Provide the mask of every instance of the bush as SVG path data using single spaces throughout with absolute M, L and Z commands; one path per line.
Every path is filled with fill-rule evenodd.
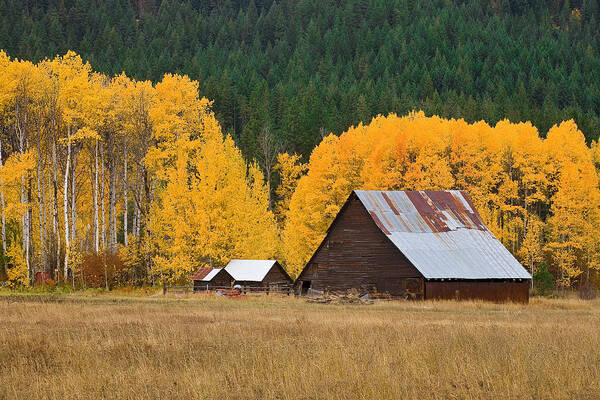
M 553 282 L 553 278 L 552 274 L 548 270 L 546 264 L 542 263 L 537 266 L 536 271 L 533 277 L 534 285 L 536 289 L 537 293 L 543 296 L 547 294 L 554 286 Z
M 109 288 L 121 285 L 125 282 L 123 278 L 125 275 L 124 266 L 118 254 L 107 253 L 88 253 L 83 255 L 80 268 L 83 272 L 85 281 L 85 286 L 89 288 L 105 288 L 107 279 Z M 81 279 L 80 275 L 75 277 Z

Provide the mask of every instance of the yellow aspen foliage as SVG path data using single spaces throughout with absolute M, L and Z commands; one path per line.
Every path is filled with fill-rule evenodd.
M 7 253 L 8 263 L 8 267 L 6 271 L 8 280 L 7 282 L 9 287 L 25 287 L 29 285 L 28 269 L 23 250 L 18 243 L 12 242 Z
M 544 261 L 544 224 L 536 214 L 530 214 L 526 217 L 524 226 L 525 234 L 522 240 L 517 256 L 521 262 L 529 271 L 533 275 L 536 273 L 536 266 Z
M 73 274 L 73 281 L 80 278 L 82 286 L 85 286 L 85 282 L 83 278 L 82 264 L 83 260 L 83 255 L 74 244 L 72 244 L 68 250 L 69 265 L 72 270 Z
M 324 139 L 310 157 L 308 173 L 299 180 L 296 190 L 290 201 L 282 236 L 287 266 L 294 275 L 299 272 L 322 239 L 327 228 L 352 190 L 435 190 L 458 189 L 467 191 L 489 227 L 508 249 L 532 271 L 539 262 L 548 261 L 556 276 L 564 276 L 562 283 L 569 286 L 585 271 L 596 268 L 598 257 L 594 239 L 598 234 L 598 175 L 594 163 L 597 146 L 587 147 L 583 136 L 573 121 L 567 121 L 551 129 L 546 139 L 541 138 L 536 128 L 529 123 L 514 124 L 504 120 L 493 127 L 484 122 L 469 124 L 462 120 L 445 119 L 435 116 L 427 117 L 421 112 L 413 112 L 406 116 L 378 116 L 368 125 L 360 124 L 337 137 L 332 135 Z
M 28 179 L 35 167 L 37 161 L 35 155 L 30 152 L 26 152 L 22 154 L 18 153 L 11 154 L 0 169 L 0 180 L 3 184 L 4 194 L 6 203 L 4 212 L 8 220 L 17 220 L 27 210 L 29 206 L 21 202 L 20 191 L 22 183 L 22 178 Z
M 283 226 L 285 219 L 285 217 L 289 209 L 289 205 L 292 196 L 297 186 L 299 179 L 306 171 L 308 166 L 300 161 L 301 156 L 297 154 L 282 153 L 277 156 L 277 163 L 274 168 L 279 174 L 280 178 L 280 182 L 276 189 L 276 193 L 278 200 L 275 206 L 275 214 L 279 223 Z
M 573 120 L 552 127 L 544 139 L 532 123 L 512 123 L 504 119 L 493 126 L 483 121 L 473 123 L 412 112 L 405 116 L 377 116 L 368 124 L 360 124 L 339 135 L 326 136 L 304 165 L 299 154 L 279 154 L 275 168 L 279 176 L 274 213 L 269 210 L 269 189 L 258 163 L 244 159 L 230 136 L 223 133 L 210 108 L 210 101 L 198 95 L 199 84 L 185 76 L 167 74 L 159 84 L 133 80 L 123 74 L 111 77 L 96 72 L 73 51 L 36 64 L 10 58 L 0 50 L 0 115 L 2 119 L 0 189 L 3 253 L 11 253 L 13 281 L 18 282 L 24 271 L 26 280 L 39 271 L 52 274 L 53 279 L 68 282 L 83 271 L 76 256 L 103 250 L 120 254 L 128 276 L 137 283 L 151 283 L 160 275 L 180 281 L 199 266 L 222 266 L 232 258 L 283 258 L 290 273 L 296 275 L 321 241 L 326 230 L 352 189 L 425 190 L 459 189 L 467 191 L 485 221 L 502 243 L 531 271 L 544 261 L 562 286 L 583 285 L 600 277 L 600 200 L 598 176 L 600 169 L 600 147 L 596 141 L 589 146 Z
M 146 161 L 157 175 L 158 199 L 152 210 L 150 224 L 155 252 L 154 263 L 155 272 L 176 281 L 187 277 L 190 272 L 201 266 L 222 266 L 232 258 L 272 258 L 277 250 L 277 234 L 273 215 L 268 209 L 268 195 L 263 175 L 256 164 L 247 166 L 240 152 L 229 135 L 223 136 L 219 125 L 209 107 L 209 100 L 197 98 L 197 84 L 186 77 L 166 75 L 163 81 L 156 85 L 157 99 L 150 112 L 154 128 L 153 135 L 158 144 L 148 151 Z

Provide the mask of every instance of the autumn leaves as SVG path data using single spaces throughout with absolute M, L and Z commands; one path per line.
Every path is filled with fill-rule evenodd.
M 483 122 L 469 124 L 461 120 L 448 120 L 436 117 L 427 117 L 422 113 L 412 113 L 404 118 L 393 115 L 373 119 L 370 124 L 351 128 L 339 137 L 327 136 L 311 155 L 308 174 L 301 178 L 290 202 L 288 215 L 282 236 L 288 268 L 295 273 L 300 270 L 322 238 L 328 226 L 352 189 L 388 190 L 428 190 L 461 189 L 468 192 L 486 223 L 507 248 L 534 274 L 536 265 L 546 261 L 560 285 L 569 286 L 576 282 L 587 283 L 596 276 L 599 266 L 600 203 L 597 168 L 600 162 L 597 143 L 588 148 L 582 134 L 572 120 L 551 128 L 545 140 L 530 123 L 515 124 L 502 120 L 494 128 Z
M 158 189 L 156 199 L 152 206 L 149 221 L 149 229 L 153 244 L 153 272 L 171 277 L 175 280 L 183 279 L 200 266 L 223 266 L 232 258 L 272 258 L 277 250 L 277 233 L 273 215 L 268 208 L 268 194 L 263 175 L 256 163 L 247 164 L 230 136 L 224 136 L 218 123 L 209 108 L 209 102 L 205 99 L 198 99 L 197 83 L 185 77 L 167 75 L 156 87 L 157 98 L 150 112 L 150 117 L 155 129 L 154 138 L 157 144 L 150 148 L 145 159 L 157 178 Z
M 151 282 L 158 276 L 181 282 L 199 266 L 222 266 L 231 258 L 276 258 L 283 261 L 292 275 L 299 273 L 352 189 L 427 190 L 466 189 L 487 224 L 508 249 L 530 270 L 545 261 L 563 286 L 595 280 L 600 263 L 600 247 L 598 171 L 600 155 L 596 142 L 588 148 L 583 136 L 571 120 L 552 128 L 544 139 L 532 124 L 502 121 L 493 128 L 484 122 L 469 124 L 461 120 L 448 120 L 415 112 L 405 116 L 376 117 L 370 124 L 353 127 L 338 137 L 330 134 L 314 149 L 306 165 L 298 155 L 280 154 L 274 170 L 279 178 L 268 184 L 258 163 L 245 160 L 230 135 L 225 135 L 210 108 L 210 101 L 198 95 L 198 83 L 185 76 L 166 74 L 160 83 L 134 81 L 123 75 L 111 77 L 96 73 L 73 52 L 36 64 L 10 59 L 0 52 L 0 122 L 2 153 L 0 181 L 5 274 L 16 284 L 32 281 L 36 272 L 50 272 L 56 280 L 76 282 L 82 253 L 118 253 L 136 282 Z M 269 190 L 276 199 L 270 204 Z

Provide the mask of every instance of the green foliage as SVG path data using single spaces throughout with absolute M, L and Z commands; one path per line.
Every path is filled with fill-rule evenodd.
M 267 125 L 289 151 L 307 156 L 325 132 L 341 133 L 350 125 L 392 112 L 402 115 L 413 109 L 424 109 L 427 115 L 465 118 L 469 122 L 483 119 L 493 124 L 507 116 L 513 122 L 529 120 L 544 133 L 556 122 L 573 118 L 590 142 L 600 131 L 600 81 L 596 78 L 600 65 L 600 12 L 597 0 L 553 2 L 467 0 L 457 2 L 389 0 L 323 2 L 311 0 L 235 0 L 224 2 L 189 0 L 50 0 L 42 1 L 0 0 L 0 46 L 11 56 L 35 61 L 74 49 L 100 71 L 112 75 L 125 71 L 132 78 L 159 81 L 164 73 L 184 73 L 200 82 L 200 95 L 215 100 L 213 108 L 225 131 L 230 132 L 247 157 L 256 157 L 259 150 L 256 138 Z
M 548 293 L 554 286 L 552 274 L 548 270 L 548 266 L 544 263 L 537 265 L 535 274 L 533 276 L 534 286 L 539 294 L 544 295 Z

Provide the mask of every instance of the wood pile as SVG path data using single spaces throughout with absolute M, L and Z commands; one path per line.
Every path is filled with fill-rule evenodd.
M 332 294 L 326 293 L 322 295 L 313 297 L 307 299 L 307 301 L 311 303 L 326 304 L 372 304 L 375 302 L 366 295 L 361 296 L 358 292 L 354 290 L 350 290 L 345 294 Z

